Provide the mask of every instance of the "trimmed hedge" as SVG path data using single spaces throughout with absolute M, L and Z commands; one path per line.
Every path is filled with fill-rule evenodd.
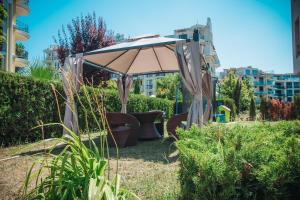
M 10 73 L 0 72 L 0 145 L 10 145 L 8 144 L 23 142 L 40 139 L 42 138 L 41 129 L 30 130 L 34 127 L 38 125 L 37 121 L 50 122 L 58 122 L 59 120 L 57 113 L 56 105 L 54 100 L 54 96 L 52 92 L 51 87 L 48 83 Z M 46 127 L 44 133 L 45 133 L 44 138 L 59 136 L 60 131 L 59 127 Z M 62 90 L 61 84 L 53 83 L 59 90 Z
M 237 125 L 228 126 L 224 125 L 211 125 L 200 129 L 195 126 L 188 131 L 178 130 L 179 139 L 176 143 L 180 153 L 180 166 L 179 177 L 183 199 L 290 199 L 300 199 L 300 121 L 293 121 L 287 122 L 283 121 L 275 124 L 271 124 Z
M 62 130 L 60 127 L 49 127 L 45 128 L 44 135 L 43 137 L 40 130 L 36 129 L 32 130 L 32 128 L 38 125 L 38 121 L 42 121 L 44 123 L 59 122 L 58 113 L 54 95 L 50 85 L 50 83 L 54 84 L 59 93 L 64 94 L 62 84 L 62 83 L 36 80 L 30 77 L 25 77 L 15 74 L 0 72 L 0 145 L 7 145 L 32 141 L 39 140 L 43 138 L 56 137 L 61 136 Z M 168 119 L 173 113 L 173 101 L 140 95 L 132 94 L 129 96 L 128 107 L 127 106 L 128 112 L 144 112 L 152 110 L 164 110 Z M 117 91 L 94 89 L 94 92 L 98 95 L 104 94 L 104 104 L 108 112 L 120 112 L 121 106 L 118 96 Z M 85 113 L 86 113 L 89 123 L 89 128 L 96 129 L 95 124 L 91 123 L 92 119 L 90 113 L 84 111 L 83 107 L 77 104 L 80 127 L 85 130 L 86 126 Z M 84 105 L 87 107 L 87 100 L 81 89 L 79 96 Z M 65 106 L 63 98 L 59 96 L 60 109 L 63 115 Z M 87 87 L 88 92 L 92 93 L 92 88 Z

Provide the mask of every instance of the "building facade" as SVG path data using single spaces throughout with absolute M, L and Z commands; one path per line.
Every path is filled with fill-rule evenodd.
M 300 74 L 300 0 L 291 0 L 292 25 L 292 29 L 293 47 L 293 57 L 294 69 L 294 73 Z
M 8 72 L 14 72 L 21 67 L 25 67 L 28 63 L 28 54 L 21 42 L 25 41 L 29 39 L 29 34 L 28 25 L 24 23 L 17 18 L 20 16 L 27 16 L 29 13 L 29 0 L 3 0 L 3 5 L 8 14 L 6 19 L 4 19 L 4 22 L 1 28 L 2 28 L 4 35 L 4 39 L 1 45 L 1 52 L 2 56 L 1 63 L 1 69 Z
M 277 74 L 270 72 L 265 72 L 256 68 L 249 66 L 248 67 L 232 68 L 228 69 L 224 69 L 224 71 L 220 73 L 220 80 L 224 79 L 227 74 L 231 71 L 234 71 L 236 75 L 242 79 L 246 77 L 250 79 L 253 84 L 254 88 L 254 94 L 256 98 L 256 103 L 259 104 L 262 96 L 265 96 L 270 99 L 277 99 L 281 100 L 285 102 L 291 102 L 294 100 L 294 96 L 300 95 L 300 76 L 291 73 L 283 74 Z
M 44 55 L 44 59 L 45 63 L 49 66 L 55 67 L 57 70 L 60 66 L 58 57 L 57 48 L 58 50 L 58 45 L 51 45 L 43 51 Z
M 210 18 L 207 18 L 207 22 L 206 25 L 201 25 L 197 24 L 188 28 L 177 29 L 175 30 L 173 35 L 165 36 L 168 37 L 174 37 L 184 39 L 193 39 L 193 36 L 194 30 L 198 30 L 199 36 L 198 34 L 199 42 L 205 45 L 204 50 L 204 55 L 205 59 L 208 64 L 214 78 L 215 74 L 215 70 L 220 66 L 220 62 L 215 49 L 213 41 L 212 25 L 211 20 Z M 142 83 L 141 87 L 144 95 L 150 96 L 152 95 L 156 96 L 156 80 L 163 77 L 167 75 L 167 73 L 159 73 L 157 74 L 153 74 L 143 75 L 139 77 L 138 78 L 143 81 L 140 82 Z

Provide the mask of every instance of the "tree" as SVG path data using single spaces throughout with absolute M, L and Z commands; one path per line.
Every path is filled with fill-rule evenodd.
M 238 115 L 240 111 L 240 107 L 241 91 L 241 81 L 238 79 L 236 82 L 235 87 L 233 93 L 233 99 L 234 99 L 237 111 L 237 113 Z
M 249 117 L 250 115 L 250 120 L 255 120 L 256 116 L 256 109 L 255 105 L 254 98 L 251 98 L 250 106 Z
M 298 118 L 299 120 L 300 116 L 300 94 L 299 94 L 295 96 L 294 99 L 294 110 L 293 110 L 295 118 Z
M 238 77 L 235 73 L 236 72 L 232 71 L 228 73 L 228 74 L 219 84 L 219 90 L 221 97 L 222 98 L 226 97 L 234 100 L 234 102 L 238 108 L 237 112 L 244 111 L 248 110 L 250 105 L 251 99 L 253 96 L 254 91 L 253 86 L 248 78 L 240 79 Z
M 5 9 L 3 0 L 0 0 L 0 28 L 1 26 L 0 31 L 0 68 L 2 64 L 2 60 L 4 56 L 2 53 L 3 44 L 6 40 L 6 36 L 2 29 L 4 23 L 6 19 L 8 14 L 7 13 L 6 9 Z
M 73 19 L 71 23 L 67 24 L 68 33 L 66 32 L 64 24 L 62 25 L 62 29 L 58 31 L 57 38 L 53 37 L 55 42 L 58 46 L 57 52 L 61 67 L 63 65 L 66 57 L 70 54 L 74 54 L 81 53 L 98 49 L 109 46 L 114 44 L 113 33 L 107 30 L 104 20 L 100 16 L 97 20 L 95 13 L 89 14 Z M 98 82 L 103 81 L 105 82 L 110 79 L 110 74 L 109 72 L 97 69 L 89 69 L 88 72 L 83 71 L 83 76 L 88 78 L 84 80 L 89 83 L 92 82 Z M 103 85 L 107 85 L 106 83 Z
M 165 98 L 171 100 L 175 100 L 176 98 L 176 90 L 179 88 L 180 78 L 178 73 L 170 75 L 164 77 L 157 80 L 156 85 L 156 96 L 160 98 Z M 178 99 L 181 100 L 182 100 L 182 95 L 179 89 L 178 91 L 179 96 Z
M 267 104 L 269 104 L 268 100 L 266 96 L 262 96 L 264 97 L 261 97 L 260 108 L 261 117 L 264 121 L 265 120 L 269 118 L 269 112 L 268 114 L 269 107 L 268 109 L 269 105 Z
M 140 80 L 138 79 L 136 80 L 134 80 L 134 94 L 140 94 L 141 93 L 140 88 Z

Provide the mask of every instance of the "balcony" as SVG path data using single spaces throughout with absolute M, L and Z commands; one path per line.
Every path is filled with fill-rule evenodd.
M 278 89 L 285 89 L 285 87 L 281 85 L 275 85 L 275 88 Z
M 16 15 L 19 16 L 27 16 L 29 13 L 29 0 L 17 0 L 16 3 Z
M 15 36 L 17 41 L 24 41 L 28 39 L 29 39 L 29 30 L 28 25 L 18 20 L 16 21 L 15 30 Z
M 257 91 L 253 93 L 255 94 L 253 95 L 265 95 L 269 93 L 266 91 Z
M 28 52 L 24 50 L 22 51 L 16 51 L 15 60 L 15 66 L 18 67 L 26 67 L 24 66 L 28 65 L 29 61 L 28 63 Z

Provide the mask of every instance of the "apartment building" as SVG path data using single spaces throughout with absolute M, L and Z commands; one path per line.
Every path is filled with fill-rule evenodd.
M 44 60 L 47 65 L 50 66 L 54 67 L 58 69 L 60 66 L 58 57 L 57 48 L 58 50 L 58 45 L 50 45 L 48 48 L 44 49 L 43 54 L 44 52 Z
M 221 72 L 219 77 L 221 81 L 230 71 L 234 71 L 236 75 L 237 75 L 242 79 L 247 77 L 251 80 L 254 86 L 254 94 L 257 98 L 256 99 L 256 103 L 259 104 L 262 96 L 266 96 L 270 99 L 277 99 L 282 100 L 286 102 L 291 102 L 294 100 L 294 96 L 300 94 L 300 76 L 291 73 L 283 74 L 277 74 L 270 72 L 265 72 L 256 68 L 249 66 L 245 67 L 225 69 Z
M 292 26 L 293 48 L 293 57 L 294 69 L 294 73 L 296 73 L 300 74 L 300 0 L 291 0 L 291 11 L 292 17 L 291 15 L 292 22 Z
M 18 19 L 19 16 L 27 16 L 29 13 L 29 0 L 2 0 L 3 5 L 8 14 L 6 19 L 4 19 L 4 22 L 1 28 L 2 28 L 4 35 L 5 39 L 1 45 L 1 49 L 0 50 L 3 57 L 1 60 L 1 69 L 8 72 L 15 72 L 18 68 L 25 67 L 28 63 L 28 53 L 25 49 L 21 43 L 29 39 L 29 34 L 28 25 Z
M 194 30 L 198 30 L 198 34 L 199 42 L 205 45 L 204 51 L 204 55 L 205 59 L 209 66 L 209 70 L 212 72 L 213 78 L 215 75 L 215 70 L 220 66 L 220 62 L 215 49 L 213 42 L 212 24 L 210 18 L 207 18 L 207 22 L 206 25 L 203 25 L 197 24 L 187 28 L 178 29 L 174 30 L 174 34 L 166 36 L 167 37 L 174 37 L 184 39 L 193 39 L 193 36 Z M 144 75 L 137 78 L 141 80 L 141 87 L 144 94 L 145 95 L 149 96 L 154 95 L 156 95 L 156 80 L 163 77 L 167 75 L 166 73 L 159 73 L 157 74 L 152 74 Z

